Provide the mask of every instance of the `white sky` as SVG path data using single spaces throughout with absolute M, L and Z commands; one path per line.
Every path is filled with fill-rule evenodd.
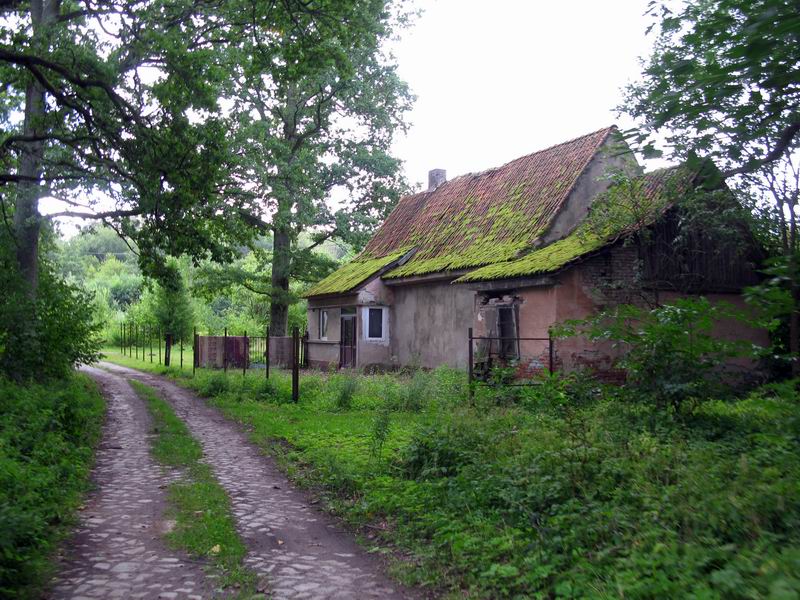
M 518 157 L 616 123 L 624 128 L 631 125 L 616 118 L 614 108 L 622 101 L 622 88 L 640 74 L 639 58 L 648 56 L 653 39 L 644 37 L 651 18 L 644 16 L 647 0 L 417 0 L 424 12 L 395 48 L 400 72 L 418 98 L 410 117 L 411 129 L 395 146 L 396 155 L 405 161 L 408 180 L 427 186 L 428 169 L 446 168 L 448 178 L 497 166 Z

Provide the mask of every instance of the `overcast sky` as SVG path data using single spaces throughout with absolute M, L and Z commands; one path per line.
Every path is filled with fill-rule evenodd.
M 646 0 L 420 0 L 418 4 L 424 11 L 395 48 L 401 76 L 408 82 L 417 98 L 408 135 L 396 141 L 396 154 L 405 161 L 408 180 L 426 185 L 428 169 L 446 168 L 448 178 L 497 166 L 518 157 L 616 123 L 624 127 L 631 125 L 616 118 L 614 109 L 621 101 L 621 89 L 640 74 L 639 57 L 648 56 L 653 38 L 644 36 L 651 19 L 645 16 Z

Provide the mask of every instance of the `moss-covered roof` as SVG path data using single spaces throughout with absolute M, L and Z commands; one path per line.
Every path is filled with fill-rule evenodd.
M 326 295 L 347 293 L 399 260 L 408 252 L 409 248 L 403 248 L 385 256 L 379 257 L 373 257 L 363 253 L 350 262 L 344 265 L 328 276 L 317 283 L 304 293 L 302 297 L 308 297 Z
M 682 167 L 659 170 L 613 186 L 594 202 L 590 214 L 584 222 L 566 237 L 515 260 L 489 265 L 475 270 L 455 280 L 455 283 L 486 281 L 539 275 L 556 272 L 569 264 L 653 223 L 675 200 L 675 194 L 686 190 L 697 172 Z

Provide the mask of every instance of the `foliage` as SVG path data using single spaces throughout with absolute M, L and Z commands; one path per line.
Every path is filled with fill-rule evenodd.
M 771 203 L 771 210 L 759 212 L 773 218 L 772 232 L 779 252 L 793 262 L 800 248 L 797 219 L 800 196 L 800 170 L 797 153 L 800 145 L 800 19 L 795 3 L 790 0 L 717 0 L 677 3 L 652 0 L 649 5 L 651 14 L 656 16 L 658 35 L 653 52 L 644 69 L 641 80 L 631 85 L 619 110 L 633 116 L 641 127 L 630 134 L 647 150 L 652 150 L 656 136 L 664 138 L 672 159 L 689 160 L 690 164 L 697 164 L 701 157 L 711 157 L 722 170 L 707 185 L 720 184 L 722 179 L 741 176 L 747 192 Z M 796 355 L 800 353 L 800 285 L 795 264 L 790 270 L 792 277 L 786 284 L 795 305 L 787 318 L 789 350 Z M 792 363 L 793 376 L 800 374 L 800 360 Z
M 620 353 L 615 365 L 627 372 L 627 386 L 643 400 L 654 401 L 661 409 L 669 407 L 677 411 L 686 400 L 708 398 L 718 391 L 722 381 L 721 371 L 730 359 L 737 357 L 754 357 L 755 352 L 763 350 L 736 340 L 725 339 L 718 333 L 725 321 L 747 321 L 751 316 L 742 314 L 725 303 L 712 303 L 704 297 L 688 297 L 650 309 L 632 305 L 619 305 L 582 321 L 572 321 L 555 328 L 554 334 L 560 337 L 580 335 L 594 342 L 609 340 Z
M 254 28 L 228 58 L 227 67 L 232 74 L 223 95 L 233 105 L 232 142 L 242 159 L 235 165 L 234 176 L 243 182 L 253 223 L 272 234 L 271 270 L 268 291 L 270 302 L 270 324 L 276 335 L 285 335 L 287 307 L 296 300 L 290 289 L 290 281 L 315 281 L 335 266 L 324 256 L 312 251 L 327 239 L 341 239 L 360 249 L 375 226 L 386 216 L 406 186 L 399 174 L 399 163 L 390 153 L 394 130 L 404 128 L 403 116 L 410 107 L 411 95 L 397 74 L 396 63 L 383 46 L 406 19 L 399 4 L 383 1 L 324 2 L 316 9 L 329 12 L 343 27 L 302 15 L 296 21 L 319 28 L 319 46 L 309 50 L 317 60 L 297 64 L 295 28 Z M 336 190 L 347 191 L 347 200 L 334 209 L 331 195 Z M 301 246 L 299 234 L 310 232 L 312 244 Z M 271 78 L 262 76 L 269 69 Z
M 23 386 L 0 378 L 0 532 L 0 598 L 37 598 L 36 589 L 46 579 L 47 569 L 52 566 L 51 555 L 60 537 L 67 532 L 81 499 L 81 494 L 86 491 L 94 447 L 99 440 L 104 411 L 103 401 L 94 384 L 82 376 L 73 376 L 68 379 L 45 385 L 29 383 Z
M 339 384 L 337 394 L 335 398 L 335 405 L 338 410 L 346 411 L 352 408 L 353 398 L 358 387 L 358 379 L 354 376 L 350 375 L 347 375 L 339 377 Z
M 98 334 L 101 325 L 95 322 L 93 295 L 61 279 L 52 265 L 44 261 L 40 267 L 39 293 L 34 299 L 30 296 L 17 268 L 7 237 L 0 235 L 0 286 L 3 290 L 0 300 L 0 374 L 19 381 L 35 378 L 40 381 L 66 377 L 76 365 L 90 363 L 97 359 L 100 346 Z
M 777 149 L 777 159 L 783 154 L 782 141 L 791 145 L 799 129 L 798 110 L 800 99 L 800 51 L 797 43 L 800 20 L 794 3 L 789 0 L 721 0 L 687 2 L 680 5 L 655 0 L 650 2 L 650 14 L 657 18 L 658 35 L 651 57 L 645 64 L 642 79 L 629 87 L 621 110 L 639 119 L 643 126 L 640 134 L 642 142 L 648 134 L 658 132 L 665 135 L 667 144 L 675 155 L 688 158 L 691 152 L 711 157 L 724 168 L 746 167 L 753 171 Z
M 155 297 L 154 312 L 155 321 L 162 332 L 172 335 L 173 339 L 191 339 L 194 322 L 194 316 L 185 282 L 176 262 L 172 260 L 160 268 Z

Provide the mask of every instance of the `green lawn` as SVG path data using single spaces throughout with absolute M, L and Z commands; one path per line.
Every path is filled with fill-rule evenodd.
M 389 544 L 404 551 L 410 559 L 396 564 L 396 572 L 406 581 L 434 587 L 456 597 L 507 598 L 623 598 L 800 598 L 800 424 L 796 384 L 767 386 L 739 400 L 704 402 L 682 418 L 661 413 L 644 399 L 628 397 L 616 389 L 554 378 L 535 388 L 482 389 L 471 402 L 467 397 L 463 373 L 442 369 L 410 376 L 366 376 L 301 374 L 301 400 L 291 404 L 288 375 L 277 372 L 267 384 L 261 374 L 198 372 L 197 377 L 180 376 L 177 381 L 200 392 L 229 417 L 248 425 L 254 440 L 279 457 L 284 468 L 297 482 L 320 489 L 325 503 L 355 525 L 367 525 L 374 545 Z

